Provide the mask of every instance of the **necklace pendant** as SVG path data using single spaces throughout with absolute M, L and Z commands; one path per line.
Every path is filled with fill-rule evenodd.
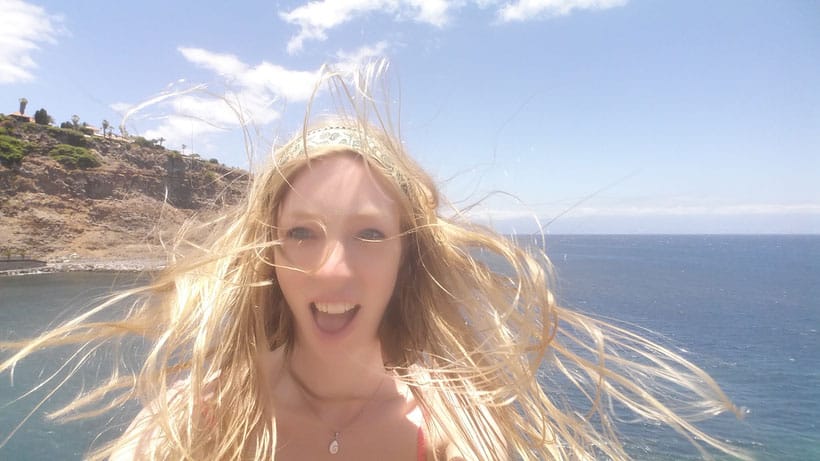
M 336 432 L 333 439 L 330 443 L 328 447 L 328 450 L 330 454 L 335 455 L 339 452 L 340 448 L 340 444 L 338 440 L 338 436 L 339 434 L 340 433 Z

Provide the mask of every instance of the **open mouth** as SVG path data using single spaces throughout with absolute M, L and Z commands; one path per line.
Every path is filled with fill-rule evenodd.
M 358 312 L 361 306 L 357 304 L 345 303 L 319 303 L 311 302 L 310 308 L 317 326 L 323 333 L 333 334 L 338 333 L 345 329 L 352 321 Z

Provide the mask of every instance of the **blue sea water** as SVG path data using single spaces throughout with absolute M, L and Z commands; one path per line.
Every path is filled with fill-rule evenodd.
M 723 414 L 703 426 L 722 439 L 748 450 L 761 460 L 820 460 L 820 262 L 820 236 L 547 236 L 546 249 L 556 267 L 556 292 L 561 303 L 598 316 L 610 317 L 651 330 L 667 338 L 670 345 L 711 373 L 735 403 L 748 409 L 744 421 Z M 94 297 L 135 281 L 133 275 L 97 273 L 71 273 L 0 278 L 0 340 L 17 339 L 36 333 L 80 311 Z M 44 420 L 44 412 L 58 407 L 99 376 L 105 376 L 104 351 L 100 358 L 42 408 L 38 409 L 0 451 L 1 460 L 80 459 L 89 446 L 116 435 L 136 410 L 133 406 L 111 417 L 60 425 Z M 17 367 L 12 387 L 8 374 L 0 375 L 0 438 L 1 442 L 45 394 L 41 390 L 14 402 L 67 359 L 70 349 L 42 352 Z M 620 429 L 635 459 L 658 460 L 698 459 L 697 452 L 669 431 L 649 424 L 627 424 Z

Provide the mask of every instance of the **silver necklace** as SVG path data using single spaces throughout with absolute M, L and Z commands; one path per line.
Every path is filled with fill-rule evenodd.
M 328 445 L 328 451 L 331 455 L 335 455 L 339 453 L 341 448 L 341 435 L 342 431 L 352 425 L 364 412 L 381 388 L 386 376 L 382 376 L 379 384 L 367 400 L 361 407 L 357 413 L 350 418 L 338 429 L 332 430 L 332 438 Z M 288 363 L 288 371 L 307 406 L 316 419 L 326 426 L 332 427 L 324 421 L 317 411 L 311 404 L 311 395 L 313 400 L 320 400 L 293 371 L 289 360 Z

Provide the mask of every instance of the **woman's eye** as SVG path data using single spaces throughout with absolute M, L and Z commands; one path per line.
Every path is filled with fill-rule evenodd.
M 311 239 L 313 236 L 313 232 L 309 229 L 305 227 L 296 227 L 289 229 L 286 233 L 286 239 L 301 241 Z
M 381 231 L 374 229 L 367 229 L 362 231 L 358 234 L 357 238 L 363 241 L 381 241 L 385 239 L 385 235 Z

